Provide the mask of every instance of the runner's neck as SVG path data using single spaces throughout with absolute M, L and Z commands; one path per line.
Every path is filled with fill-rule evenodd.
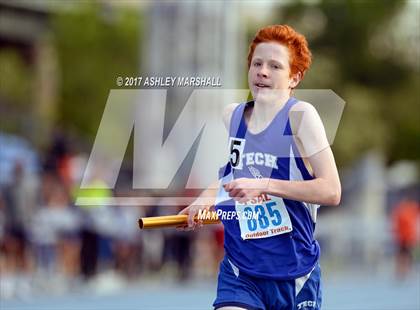
M 273 120 L 278 113 L 286 104 L 290 97 L 290 94 L 284 94 L 284 95 L 273 100 L 269 102 L 265 101 L 260 101 L 256 100 L 254 105 L 251 111 L 246 115 L 247 125 L 248 129 L 254 132 L 259 132 L 265 129 Z

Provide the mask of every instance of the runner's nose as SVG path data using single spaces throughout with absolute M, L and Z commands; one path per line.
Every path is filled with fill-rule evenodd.
M 258 72 L 257 71 L 257 76 L 261 78 L 262 77 L 267 78 L 268 76 L 268 70 L 266 66 L 265 65 L 261 65 L 261 66 Z

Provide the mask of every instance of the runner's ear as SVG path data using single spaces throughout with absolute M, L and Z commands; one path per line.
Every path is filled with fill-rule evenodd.
M 296 88 L 301 80 L 302 78 L 302 74 L 300 71 L 296 73 L 291 75 L 289 83 L 289 87 L 292 89 Z

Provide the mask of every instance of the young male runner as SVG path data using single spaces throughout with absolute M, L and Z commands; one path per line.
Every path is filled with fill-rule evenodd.
M 248 80 L 253 100 L 242 104 L 231 104 L 225 109 L 224 120 L 229 132 L 230 163 L 221 171 L 223 187 L 230 199 L 216 205 L 216 209 L 238 214 L 234 219 L 221 218 L 225 229 L 225 257 L 221 264 L 218 280 L 217 297 L 213 305 L 217 309 L 321 309 L 321 289 L 319 260 L 320 252 L 319 245 L 313 236 L 318 205 L 339 205 L 341 193 L 340 181 L 332 152 L 327 140 L 322 122 L 315 108 L 310 104 L 291 97 L 292 90 L 299 84 L 311 62 L 311 56 L 305 37 L 286 25 L 273 25 L 259 30 L 251 43 L 248 58 Z M 180 212 L 189 215 L 189 230 L 201 226 L 201 222 L 193 219 L 200 210 L 212 208 L 198 203 L 194 203 Z M 211 194 L 212 190 L 203 191 L 202 197 Z

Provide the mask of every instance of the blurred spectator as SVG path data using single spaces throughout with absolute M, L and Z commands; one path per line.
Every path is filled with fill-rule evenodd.
M 397 204 L 392 214 L 392 219 L 395 238 L 397 245 L 396 268 L 397 278 L 403 279 L 407 277 L 411 271 L 413 260 L 413 251 L 419 239 L 420 208 L 420 204 L 413 200 L 405 200 L 405 199 Z
M 154 272 L 159 271 L 162 267 L 165 250 L 164 231 L 159 229 L 152 229 L 140 232 L 143 238 L 143 248 L 144 268 L 149 271 Z M 154 206 L 146 207 L 144 216 L 146 217 L 159 216 L 163 215 L 163 208 L 158 208 Z
M 114 231 L 118 228 L 113 221 L 114 217 L 113 210 L 110 206 L 100 205 L 112 196 L 112 191 L 108 189 L 106 184 L 98 177 L 94 176 L 90 182 L 91 188 L 82 190 L 84 191 L 80 196 L 85 197 L 94 198 L 96 203 L 90 206 L 82 206 L 79 208 L 82 213 L 83 219 L 81 233 L 81 251 L 80 255 L 81 263 L 81 272 L 85 279 L 89 279 L 97 273 L 99 259 L 108 261 L 108 265 L 110 265 L 109 261 L 112 260 L 111 237 Z
M 27 272 L 29 269 L 28 240 L 29 224 L 34 213 L 35 209 L 35 202 L 37 198 L 37 180 L 26 173 L 24 164 L 20 160 L 16 160 L 14 164 L 12 177 L 9 184 L 3 187 L 3 192 L 5 228 L 3 243 L 3 248 L 5 255 L 6 263 L 6 267 L 9 272 Z
M 166 263 L 169 261 L 174 261 L 177 271 L 177 279 L 180 281 L 187 281 L 191 274 L 192 264 L 192 248 L 196 235 L 187 232 L 175 230 L 165 230 L 164 251 L 164 257 L 163 262 Z M 172 208 L 168 208 L 172 214 L 176 214 L 187 206 L 181 206 L 174 210 Z
M 69 198 L 64 186 L 59 180 L 55 180 L 50 176 L 43 179 L 49 186 L 44 188 L 43 192 L 45 205 L 40 208 L 34 216 L 32 223 L 32 240 L 34 244 L 39 270 L 50 274 L 58 273 L 67 277 L 74 277 L 78 274 L 80 265 L 79 261 L 80 245 L 79 239 L 80 219 L 77 209 L 71 207 Z
M 45 157 L 44 166 L 44 170 L 48 172 L 51 171 L 56 172 L 60 172 L 64 166 L 62 162 L 64 161 L 68 154 L 68 144 L 66 139 L 62 133 L 56 132 L 53 137 L 51 145 L 48 150 Z
M 16 164 L 16 161 L 19 161 L 25 173 L 26 177 L 36 178 L 38 171 L 38 157 L 36 153 L 25 139 L 12 135 L 0 132 L 0 187 L 8 185 L 14 180 L 14 172 Z
M 136 278 L 142 270 L 143 246 L 141 235 L 139 232 L 138 226 L 133 224 L 138 218 L 142 217 L 142 209 L 135 207 L 126 207 L 115 207 L 114 225 L 120 228 L 115 233 L 113 240 L 113 253 L 115 260 L 115 269 L 128 279 L 132 280 Z

